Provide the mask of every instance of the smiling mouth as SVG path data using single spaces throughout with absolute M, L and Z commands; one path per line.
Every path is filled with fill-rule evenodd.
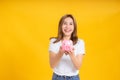
M 67 33 L 73 31 L 70 29 L 64 29 L 65 33 L 66 31 Z

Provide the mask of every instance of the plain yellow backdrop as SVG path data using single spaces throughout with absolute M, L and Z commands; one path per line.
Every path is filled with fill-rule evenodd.
M 120 2 L 119 0 L 101 1 L 79 1 L 71 0 L 49 1 L 36 1 L 38 0 L 32 1 L 2 1 L 4 0 L 0 1 L 0 80 L 51 80 L 52 74 L 52 70 L 49 65 L 49 56 L 48 50 L 49 42 L 49 38 L 53 36 L 57 36 L 57 29 L 59 20 L 63 15 L 68 13 L 72 14 L 75 18 L 77 22 L 78 26 L 78 34 L 79 38 L 83 39 L 85 42 L 86 55 L 84 57 L 83 61 L 82 66 L 80 69 L 80 76 L 81 80 L 120 80 L 120 41 Z

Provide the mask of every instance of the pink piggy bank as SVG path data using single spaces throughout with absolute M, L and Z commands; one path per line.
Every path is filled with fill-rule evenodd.
M 73 42 L 70 40 L 63 40 L 62 45 L 62 49 L 66 51 L 71 51 L 73 48 Z

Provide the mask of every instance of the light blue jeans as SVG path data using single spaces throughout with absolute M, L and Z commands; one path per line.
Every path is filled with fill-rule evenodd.
M 61 76 L 54 73 L 53 72 L 52 80 L 80 80 L 79 75 L 73 76 Z

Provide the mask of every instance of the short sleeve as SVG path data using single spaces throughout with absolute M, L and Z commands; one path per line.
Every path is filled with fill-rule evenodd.
M 57 53 L 57 51 L 55 43 L 52 43 L 57 39 L 50 39 L 49 46 L 48 52 L 49 51 L 56 53 Z
M 80 39 L 79 41 L 78 39 L 77 50 L 77 54 L 85 54 L 85 45 L 84 40 Z

